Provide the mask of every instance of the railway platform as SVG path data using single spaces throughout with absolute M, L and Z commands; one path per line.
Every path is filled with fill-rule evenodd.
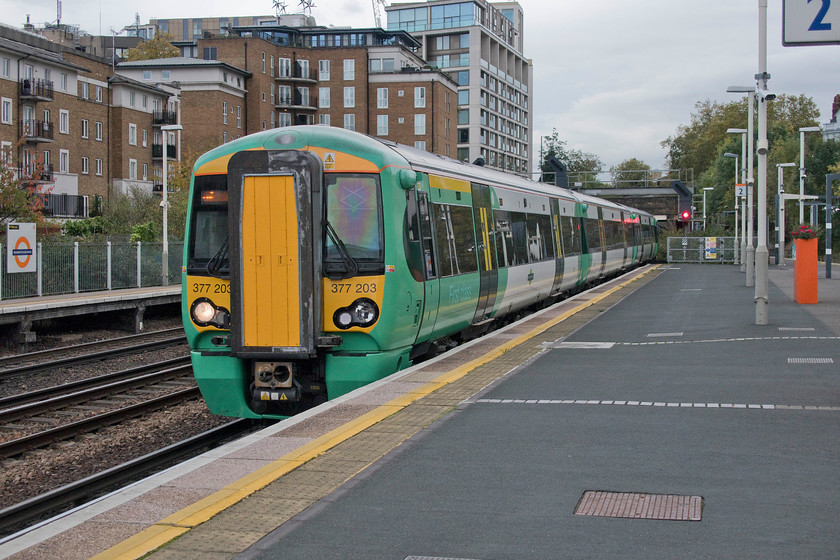
M 44 320 L 91 315 L 98 313 L 116 311 L 125 313 L 126 328 L 136 333 L 142 331 L 144 313 L 148 307 L 178 303 L 181 298 L 181 286 L 179 285 L 159 286 L 75 293 L 26 298 L 0 300 L 0 327 L 10 326 L 15 341 L 24 352 L 26 343 L 35 342 L 37 323 Z
M 0 558 L 48 558 L 256 559 L 465 559 L 473 560 L 575 558 L 836 558 L 840 545 L 840 374 L 840 280 L 821 278 L 818 305 L 793 303 L 793 269 L 770 268 L 769 325 L 756 326 L 752 294 L 737 266 L 684 264 L 646 267 L 560 303 L 483 338 L 163 472 L 0 542 Z

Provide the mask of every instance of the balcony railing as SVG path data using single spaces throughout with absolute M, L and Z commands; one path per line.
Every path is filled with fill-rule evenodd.
M 163 158 L 163 144 L 152 144 L 152 158 Z M 175 159 L 177 155 L 176 146 L 174 145 L 167 145 L 167 159 Z
M 88 197 L 86 196 L 63 194 L 47 194 L 43 196 L 44 204 L 43 215 L 49 217 L 74 218 L 84 218 L 88 216 Z
M 50 142 L 54 140 L 54 129 L 52 123 L 53 122 L 36 120 L 26 120 L 21 122 L 21 137 L 30 142 L 41 142 L 45 141 Z
M 18 177 L 20 177 L 22 182 L 32 181 L 41 182 L 51 182 L 54 177 L 53 169 L 52 165 L 46 165 L 40 164 L 36 165 L 30 164 L 18 168 Z
M 295 107 L 309 109 L 316 109 L 318 106 L 318 96 L 310 96 L 304 97 L 299 92 L 295 92 L 292 96 L 278 96 L 276 99 L 276 106 L 281 107 Z
M 173 111 L 154 111 L 153 118 L 153 124 L 158 125 L 173 124 L 177 124 L 177 113 Z
M 53 82 L 40 79 L 27 79 L 29 78 L 19 81 L 19 94 L 21 98 L 28 98 L 47 101 L 52 101 L 54 97 L 53 88 Z

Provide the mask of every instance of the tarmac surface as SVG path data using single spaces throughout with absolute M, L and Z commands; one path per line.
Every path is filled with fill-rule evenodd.
M 44 528 L 8 542 L 19 551 L 10 558 L 138 558 L 151 551 L 151 559 L 447 559 L 470 560 L 576 558 L 839 558 L 840 542 L 840 280 L 820 278 L 820 304 L 804 305 L 793 303 L 793 267 L 770 267 L 769 325 L 755 326 L 754 290 L 735 266 L 682 264 L 646 268 L 568 300 L 501 331 L 263 431 L 259 437 L 186 465 L 130 489 L 133 498 L 115 496 L 101 501 L 97 511 L 66 516 L 63 528 Z M 230 469 L 219 491 L 209 487 L 222 462 Z

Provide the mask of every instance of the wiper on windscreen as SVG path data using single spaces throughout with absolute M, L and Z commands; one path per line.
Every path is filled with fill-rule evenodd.
M 219 278 L 223 277 L 219 273 L 222 268 L 223 264 L 227 259 L 229 247 L 229 236 L 224 239 L 224 240 L 217 252 L 208 262 L 206 268 L 206 272 L 211 276 Z
M 336 248 L 343 261 L 346 271 L 342 274 L 335 274 L 331 273 L 325 269 L 324 273 L 326 277 L 332 280 L 340 280 L 356 276 L 358 272 L 358 266 L 355 260 L 351 255 L 332 226 L 327 219 L 323 219 L 323 227 L 325 232 Z

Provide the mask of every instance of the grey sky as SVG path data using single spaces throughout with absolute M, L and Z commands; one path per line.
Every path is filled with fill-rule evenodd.
M 728 85 L 752 85 L 758 69 L 758 0 L 598 0 L 520 0 L 525 13 L 525 55 L 533 60 L 535 77 L 532 92 L 532 121 L 537 154 L 541 137 L 556 129 L 570 147 L 598 155 L 608 167 L 631 157 L 640 158 L 656 169 L 663 166 L 665 153 L 658 144 L 689 121 L 696 102 L 707 99 L 724 102 L 735 99 L 724 92 Z M 770 88 L 777 93 L 812 96 L 821 112 L 821 122 L 829 121 L 832 98 L 840 92 L 840 46 L 782 47 L 782 0 L 768 0 L 768 70 L 771 75 Z M 218 0 L 138 1 L 62 0 L 62 23 L 77 24 L 92 34 L 107 34 L 133 22 L 137 12 L 143 24 L 154 18 L 272 15 L 272 0 L 241 0 L 233 4 Z M 312 13 L 320 25 L 373 27 L 373 9 L 369 0 L 316 0 Z M 0 0 L 1 22 L 20 27 L 28 14 L 35 25 L 56 19 L 56 0 Z M 288 14 L 300 11 L 298 1 L 286 0 Z M 840 27 L 840 2 L 833 3 L 831 15 L 837 14 L 836 26 Z

